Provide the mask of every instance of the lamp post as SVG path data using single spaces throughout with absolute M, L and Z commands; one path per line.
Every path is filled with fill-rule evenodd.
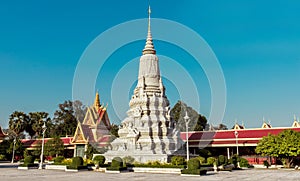
M 238 131 L 236 131 L 234 132 L 236 140 L 237 153 L 237 157 L 239 156 L 239 152 L 238 143 Z M 238 168 L 240 168 L 239 160 L 238 162 L 237 160 Z M 237 159 L 238 159 L 239 158 L 237 158 Z
M 16 136 L 13 141 L 13 146 L 12 159 L 11 163 L 15 163 L 14 162 L 15 148 L 16 140 Z
M 40 159 L 39 169 L 42 169 L 43 163 L 43 159 L 44 145 L 44 137 L 46 129 L 46 126 L 45 121 L 42 127 L 43 133 L 42 131 L 43 136 L 42 141 L 42 148 L 41 152 Z
M 189 161 L 189 148 L 188 133 L 188 125 L 190 118 L 187 113 L 187 112 L 186 110 L 186 114 L 184 118 L 186 125 L 186 147 L 187 157 L 187 161 Z

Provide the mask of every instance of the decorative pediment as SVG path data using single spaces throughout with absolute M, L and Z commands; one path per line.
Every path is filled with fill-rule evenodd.
M 91 106 L 93 107 L 89 107 L 87 110 L 86 114 L 82 123 L 82 124 L 89 125 L 91 126 L 96 125 L 97 121 L 99 117 L 99 116 L 95 107 Z
M 245 129 L 245 127 L 241 125 L 240 125 L 237 123 L 236 123 L 233 128 L 235 130 Z
M 265 128 L 264 129 L 268 128 L 272 128 L 271 124 L 269 124 L 265 122 L 264 122 L 261 128 Z
M 74 143 L 86 143 L 88 142 L 87 137 L 86 139 L 83 131 L 82 126 L 80 122 L 79 121 L 73 138 L 71 142 Z
M 297 128 L 300 127 L 300 123 L 296 120 L 295 119 L 292 125 L 293 128 Z

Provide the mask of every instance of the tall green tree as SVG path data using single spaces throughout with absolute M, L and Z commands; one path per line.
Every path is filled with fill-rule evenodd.
M 262 138 L 258 144 L 255 150 L 257 154 L 259 154 L 263 156 L 268 156 L 277 157 L 281 159 L 282 159 L 286 166 L 286 167 L 290 167 L 295 157 L 299 156 L 300 154 L 300 133 L 292 130 L 285 130 L 277 135 L 273 135 L 269 134 L 268 136 Z
M 176 124 L 180 131 L 186 131 L 186 124 L 184 118 L 187 110 L 188 115 L 190 118 L 189 124 L 188 124 L 190 132 L 191 131 L 202 131 L 205 127 L 207 123 L 207 120 L 205 116 L 201 115 L 196 111 L 192 108 L 187 106 L 184 102 L 180 101 L 178 101 L 171 110 L 170 114 L 172 118 L 176 123 Z
M 15 149 L 15 157 L 22 157 L 25 150 L 24 146 L 23 145 L 23 144 L 19 138 L 16 138 L 15 148 L 14 145 L 14 140 L 9 140 L 9 146 L 7 150 L 8 155 L 9 154 L 12 154 L 13 153 L 13 149 Z
M 81 101 L 77 100 L 76 99 L 73 103 L 74 115 L 77 120 L 77 121 L 82 122 L 83 122 L 85 115 L 87 111 L 87 107 L 84 105 L 83 104 Z
M 56 157 L 60 155 L 63 156 L 64 152 L 64 144 L 62 140 L 61 141 L 60 137 L 55 137 L 51 139 L 46 142 L 44 146 L 45 152 L 45 156 L 56 156 Z
M 25 131 L 26 128 L 29 121 L 29 119 L 28 115 L 23 112 L 16 111 L 12 113 L 9 118 L 9 129 L 10 129 L 16 133 L 18 135 L 24 131 Z
M 51 127 L 51 120 L 48 113 L 44 112 L 30 112 L 29 115 L 29 123 L 26 130 L 32 138 L 34 136 L 41 137 L 42 135 L 43 130 L 42 127 L 45 121 L 47 127 L 48 133 Z M 44 135 L 47 137 L 48 135 L 49 134 Z
M 54 114 L 54 119 L 53 117 L 54 123 L 54 130 L 53 135 L 59 136 L 74 135 L 77 125 L 77 121 L 73 107 L 73 102 L 71 101 L 65 101 L 64 103 L 60 104 L 59 103 L 59 108 Z

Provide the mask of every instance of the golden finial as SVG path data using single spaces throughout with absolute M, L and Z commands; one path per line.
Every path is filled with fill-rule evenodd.
M 100 100 L 98 91 L 97 90 L 94 103 L 94 108 L 95 106 L 98 110 L 100 107 Z

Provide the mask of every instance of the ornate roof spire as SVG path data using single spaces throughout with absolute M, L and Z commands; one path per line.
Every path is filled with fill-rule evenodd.
M 150 22 L 151 24 L 151 19 L 150 14 L 151 16 L 151 9 L 149 4 L 148 15 L 148 32 L 146 42 L 145 48 L 143 50 L 143 55 L 148 54 L 156 54 L 156 50 L 154 48 L 152 37 L 151 31 L 151 27 Z
M 94 102 L 94 107 L 98 108 L 96 109 L 100 108 L 101 104 L 100 106 L 100 100 L 98 91 L 97 90 Z

